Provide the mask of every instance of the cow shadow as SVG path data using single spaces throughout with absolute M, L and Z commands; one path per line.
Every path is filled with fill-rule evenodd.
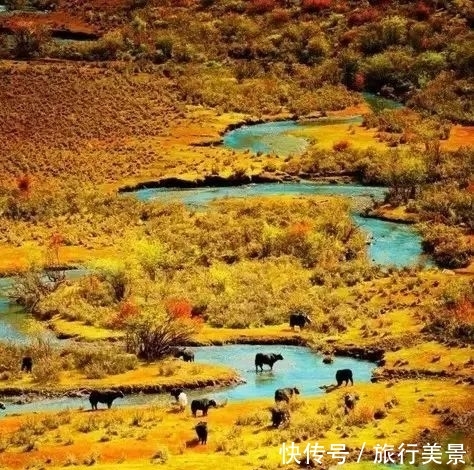
M 185 444 L 186 446 L 186 448 L 192 448 L 196 447 L 200 445 L 199 442 L 198 438 L 192 438 L 194 439 L 187 440 Z
M 340 386 L 336 384 L 331 384 L 329 385 L 323 385 L 319 387 L 318 388 L 324 391 L 326 392 L 324 393 L 329 393 L 340 388 Z
M 177 406 L 170 407 L 167 411 L 168 414 L 184 414 L 185 410 Z

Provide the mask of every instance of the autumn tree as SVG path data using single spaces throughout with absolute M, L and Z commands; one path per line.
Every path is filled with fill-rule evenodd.
M 136 355 L 143 360 L 150 361 L 156 360 L 170 354 L 176 346 L 186 344 L 197 330 L 200 323 L 189 316 L 178 316 L 166 311 L 152 311 L 148 309 L 128 322 L 126 329 L 126 341 L 127 351 Z
M 32 58 L 38 55 L 42 47 L 48 40 L 50 36 L 49 30 L 41 26 L 35 25 L 30 22 L 19 22 L 12 28 L 13 44 L 13 54 L 15 58 L 22 59 L 27 59 Z

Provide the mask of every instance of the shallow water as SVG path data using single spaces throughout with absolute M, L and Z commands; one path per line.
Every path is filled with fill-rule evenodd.
M 271 122 L 252 125 L 246 125 L 230 131 L 223 136 L 223 145 L 234 150 L 246 150 L 258 154 L 262 153 L 269 154 L 275 154 L 282 157 L 301 154 L 308 148 L 310 142 L 307 138 L 289 134 L 289 132 L 326 126 L 336 124 L 362 124 L 362 116 L 356 116 L 321 118 L 309 121 L 297 121 L 291 120 L 276 122 Z M 363 97 L 366 102 L 375 113 L 384 109 L 396 109 L 404 107 L 401 103 L 369 93 L 362 93 Z
M 312 395 L 320 395 L 324 393 L 318 386 L 334 383 L 336 370 L 344 368 L 349 368 L 353 371 L 355 383 L 370 381 L 371 372 L 375 365 L 368 361 L 364 361 L 351 358 L 335 358 L 334 363 L 329 365 L 322 364 L 322 357 L 306 347 L 277 345 L 268 346 L 250 345 L 228 345 L 222 346 L 194 347 L 196 366 L 200 363 L 225 365 L 237 370 L 240 376 L 245 379 L 246 383 L 238 386 L 214 390 L 210 389 L 188 392 L 189 398 L 206 397 L 215 399 L 220 403 L 225 401 L 232 402 L 260 398 L 267 398 L 270 405 L 273 401 L 275 389 L 285 387 L 297 387 L 300 391 L 302 397 Z M 7 410 L 0 413 L 24 413 L 38 411 L 85 408 L 89 410 L 90 406 L 87 398 L 66 398 L 42 400 L 23 405 L 13 405 L 4 400 L 7 406 Z M 153 395 L 138 394 L 114 401 L 114 407 L 151 404 L 162 405 L 167 405 L 174 400 L 167 394 Z M 282 354 L 285 360 L 275 363 L 273 373 L 266 369 L 261 373 L 255 374 L 254 359 L 257 352 L 269 353 L 273 352 Z
M 54 333 L 45 327 L 44 323 L 34 320 L 31 315 L 26 314 L 21 306 L 11 302 L 8 297 L 8 292 L 11 288 L 14 282 L 14 277 L 7 277 L 5 278 L 0 278 L 0 340 L 13 341 L 19 343 L 24 343 L 29 341 L 34 337 L 40 337 L 48 340 L 54 342 L 58 341 Z M 67 279 L 76 279 L 88 272 L 84 269 L 78 269 L 76 270 L 67 270 L 66 275 Z

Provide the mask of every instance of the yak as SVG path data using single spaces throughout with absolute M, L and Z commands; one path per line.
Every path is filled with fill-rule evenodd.
M 207 444 L 208 431 L 207 427 L 207 423 L 203 421 L 201 421 L 195 426 L 195 430 L 200 444 Z
M 30 373 L 32 372 L 33 362 L 32 358 L 28 356 L 22 358 L 21 369 L 22 373 L 24 371 L 28 373 Z
M 289 421 L 290 415 L 289 417 L 289 412 L 286 410 L 281 410 L 276 408 L 272 408 L 270 409 L 271 413 L 272 426 L 276 428 L 280 426 L 283 423 Z
M 281 354 L 277 354 L 271 353 L 269 354 L 257 353 L 255 357 L 255 364 L 256 372 L 258 372 L 258 367 L 260 367 L 260 370 L 263 371 L 263 365 L 265 364 L 270 366 L 270 370 L 274 369 L 273 368 L 274 363 L 278 361 L 278 360 L 282 360 L 284 359 L 282 355 Z
M 205 398 L 203 399 L 194 399 L 191 403 L 191 410 L 194 417 L 196 417 L 196 415 L 197 411 L 201 410 L 202 412 L 202 416 L 207 416 L 208 410 L 211 407 L 217 408 L 217 404 L 214 399 L 209 400 Z
M 277 389 L 275 392 L 275 402 L 279 402 L 284 401 L 288 403 L 293 396 L 296 395 L 300 394 L 298 388 L 294 387 L 292 388 L 287 388 Z
M 308 315 L 303 313 L 296 313 L 290 315 L 289 323 L 290 327 L 294 329 L 297 325 L 301 330 L 305 327 L 306 323 L 311 324 L 311 321 Z
M 185 349 L 180 349 L 175 353 L 174 357 L 177 358 L 183 357 L 184 362 L 194 362 L 194 352 L 187 348 L 183 348 Z
M 108 409 L 110 409 L 114 400 L 117 398 L 124 398 L 124 394 L 120 391 L 110 390 L 98 391 L 100 390 L 94 390 L 90 393 L 89 400 L 93 410 L 97 410 L 98 403 L 102 403 L 107 404 Z
M 345 382 L 346 387 L 347 386 L 349 381 L 351 382 L 351 385 L 353 385 L 353 375 L 352 370 L 348 369 L 340 369 L 342 370 L 337 370 L 336 374 L 336 378 L 337 384 L 338 387 L 342 385 L 342 382 Z

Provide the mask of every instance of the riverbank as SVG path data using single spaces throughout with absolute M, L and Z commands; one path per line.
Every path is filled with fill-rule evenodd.
M 422 380 L 409 380 L 388 386 L 384 384 L 356 384 L 348 389 L 360 396 L 355 409 L 348 417 L 342 413 L 344 388 L 319 397 L 299 396 L 292 408 L 290 425 L 278 430 L 272 429 L 268 408 L 273 405 L 273 397 L 239 403 L 229 403 L 223 408 L 211 409 L 207 418 L 209 433 L 207 445 L 196 445 L 194 427 L 202 418 L 192 418 L 188 410 L 183 413 L 175 413 L 172 408 L 153 405 L 96 412 L 78 411 L 2 417 L 2 440 L 6 448 L 0 455 L 0 464 L 13 469 L 24 468 L 34 462 L 47 462 L 47 468 L 59 468 L 70 464 L 85 465 L 92 460 L 98 468 L 148 468 L 151 462 L 157 463 L 163 459 L 167 469 L 191 468 L 201 470 L 228 465 L 230 456 L 235 469 L 257 468 L 262 465 L 271 470 L 279 468 L 281 457 L 278 452 L 282 442 L 296 442 L 303 450 L 307 442 L 316 442 L 328 449 L 333 442 L 343 441 L 349 451 L 349 460 L 356 459 L 363 441 L 366 445 L 363 460 L 373 460 L 373 448 L 385 436 L 390 436 L 390 443 L 397 446 L 403 442 L 426 444 L 434 439 L 439 442 L 449 435 L 450 429 L 455 429 L 458 417 L 468 410 L 472 390 L 469 386 L 457 385 L 452 381 Z
M 235 371 L 225 366 L 196 363 L 187 363 L 177 360 L 165 360 L 160 362 L 150 363 L 141 363 L 138 368 L 121 374 L 110 375 L 100 379 L 90 379 L 77 371 L 66 371 L 61 373 L 59 381 L 53 384 L 39 385 L 28 375 L 16 380 L 9 379 L 7 384 L 0 383 L 0 397 L 21 397 L 25 402 L 48 398 L 67 397 L 74 398 L 87 396 L 91 389 L 104 389 L 121 390 L 125 395 L 142 393 L 147 394 L 165 393 L 177 387 L 181 387 L 188 390 L 201 389 L 208 387 L 227 387 L 241 384 L 242 380 Z

